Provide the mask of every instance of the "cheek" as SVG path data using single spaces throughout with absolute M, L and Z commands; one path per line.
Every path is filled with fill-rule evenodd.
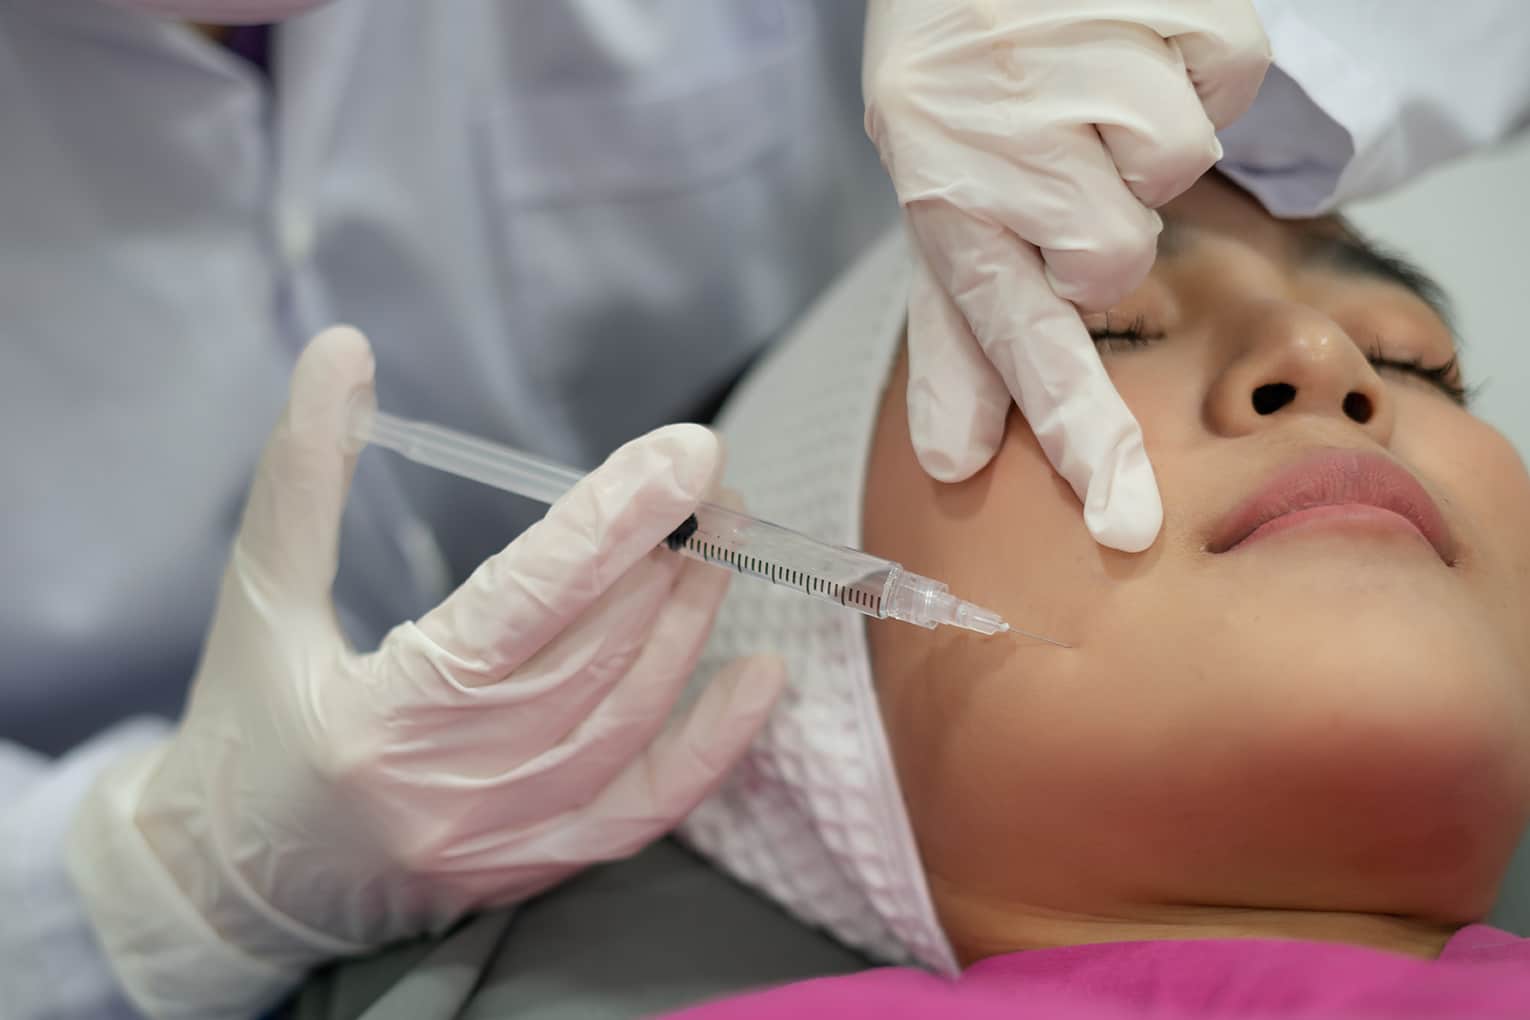
M 1095 620 L 1109 612 L 1111 593 L 1124 581 L 1150 574 L 1163 552 L 1157 547 L 1142 555 L 1124 554 L 1099 546 L 1084 525 L 1080 503 L 1069 485 L 1054 473 L 1034 437 L 1018 414 L 1012 414 L 1003 446 L 992 464 L 967 486 L 933 485 L 928 495 L 937 523 L 926 526 L 918 552 L 932 571 L 965 598 L 996 608 L 1012 625 L 1073 644 L 1089 632 Z M 966 672 L 982 674 L 1024 652 L 1039 660 L 1056 660 L 1056 653 L 1019 636 L 995 641 L 957 640 L 949 650 L 952 661 L 959 661 Z
M 1122 583 L 1149 577 L 1170 550 L 1177 551 L 1186 529 L 1176 523 L 1187 511 L 1173 502 L 1171 487 L 1163 486 L 1169 522 L 1160 541 L 1144 554 L 1126 554 L 1098 546 L 1083 523 L 1081 504 L 1069 485 L 1055 473 L 1019 411 L 1011 412 L 1002 446 L 991 464 L 966 484 L 950 485 L 929 480 L 902 451 L 906 444 L 899 414 L 889 415 L 876 448 L 871 483 L 890 504 L 908 508 L 908 513 L 882 513 L 866 520 L 866 541 L 911 569 L 946 581 L 959 596 L 997 610 L 1014 626 L 1073 644 L 1113 612 L 1112 600 Z M 1182 385 L 1185 377 L 1202 372 L 1191 345 L 1119 353 L 1105 358 L 1110 375 L 1143 428 L 1155 468 L 1166 482 L 1175 475 L 1175 451 L 1192 442 L 1201 418 L 1194 387 Z M 1020 638 L 983 643 L 964 638 L 952 649 L 936 643 L 939 636 L 914 635 L 905 641 L 926 649 L 940 646 L 951 671 L 984 673 L 1013 652 L 1038 651 Z
M 1512 444 L 1492 427 L 1429 395 L 1408 393 L 1399 395 L 1398 423 L 1393 448 L 1430 485 L 1463 549 L 1458 570 L 1480 593 L 1484 614 L 1505 639 L 1515 642 L 1520 661 L 1530 665 L 1530 578 L 1530 474 Z
M 1168 501 L 1165 537 L 1144 555 L 1128 556 L 1097 547 L 1083 526 L 1077 500 L 1054 474 L 1023 423 L 1015 420 L 995 465 L 965 486 L 936 486 L 909 493 L 909 505 L 935 507 L 930 519 L 901 519 L 897 555 L 1020 625 L 1076 644 L 1067 652 L 1017 639 L 979 639 L 891 625 L 873 627 L 880 697 L 927 869 L 999 895 L 1082 905 L 1129 880 L 1208 899 L 1247 892 L 1250 874 L 1272 877 L 1262 892 L 1272 904 L 1317 891 L 1339 905 L 1386 861 L 1395 869 L 1385 890 L 1444 889 L 1421 909 L 1454 909 L 1483 895 L 1479 875 L 1493 873 L 1516 832 L 1527 794 L 1511 777 L 1530 774 L 1526 748 L 1530 653 L 1523 624 L 1530 593 L 1530 480 L 1511 447 L 1483 425 L 1425 394 L 1402 414 L 1395 452 L 1439 491 L 1456 494 L 1446 513 L 1479 552 L 1477 569 L 1423 591 L 1412 575 L 1358 570 L 1350 581 L 1278 568 L 1279 560 L 1207 561 L 1185 525 L 1199 509 L 1169 497 L 1196 501 L 1208 471 L 1183 433 L 1199 419 L 1179 405 L 1182 388 L 1154 386 L 1152 360 L 1122 356 L 1111 369 L 1144 427 Z M 1470 863 L 1460 890 L 1440 884 L 1441 855 Z M 1421 815 L 1438 819 L 1433 847 L 1414 824 Z M 1119 837 L 1139 848 L 1122 858 Z M 1412 855 L 1397 854 L 1398 840 L 1416 847 Z
M 1182 333 L 1144 348 L 1109 354 L 1103 360 L 1112 382 L 1143 430 L 1145 444 L 1157 474 L 1171 473 L 1180 451 L 1201 446 L 1207 439 L 1207 391 L 1218 368 L 1208 353 L 1214 348 L 1194 328 L 1186 326 Z M 1173 495 L 1159 478 L 1166 499 Z
M 1064 844 L 1027 837 L 1033 810 L 1016 810 L 1022 789 L 1041 790 L 1032 777 L 1047 775 L 1045 801 L 1082 804 L 1096 793 L 1076 760 L 1102 760 L 1099 750 L 1117 730 L 1120 704 L 1096 678 L 1119 674 L 1130 662 L 1117 649 L 1143 650 L 1141 637 L 1111 636 L 1118 622 L 1133 618 L 1140 585 L 1129 583 L 1150 576 L 1163 550 L 1132 556 L 1098 547 L 1084 526 L 1077 498 L 1053 472 L 1024 422 L 1015 417 L 995 463 L 969 483 L 958 486 L 932 484 L 908 495 L 909 505 L 933 507 L 932 516 L 883 522 L 873 529 L 908 567 L 947 581 L 959 595 L 997 609 L 1013 625 L 1077 645 L 1068 651 L 1014 636 L 983 639 L 946 631 L 925 632 L 897 624 L 873 624 L 871 633 L 879 695 L 904 793 L 926 865 L 934 874 L 993 877 L 1008 874 L 1018 859 L 1034 865 Z M 1179 640 L 1164 633 L 1166 647 Z M 1062 874 L 1058 861 L 1047 871 Z

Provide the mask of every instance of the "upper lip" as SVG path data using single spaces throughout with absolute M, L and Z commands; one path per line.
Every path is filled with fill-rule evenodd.
M 1455 563 L 1455 542 L 1436 502 L 1412 474 L 1385 456 L 1356 450 L 1332 449 L 1310 456 L 1280 470 L 1219 522 L 1207 550 L 1217 554 L 1234 548 L 1266 522 L 1291 513 L 1322 506 L 1367 505 L 1394 512 L 1411 522 L 1435 549 L 1446 565 Z

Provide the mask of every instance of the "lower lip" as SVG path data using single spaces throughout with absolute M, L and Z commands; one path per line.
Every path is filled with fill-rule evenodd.
M 1226 551 L 1231 551 L 1262 539 L 1295 531 L 1318 528 L 1340 531 L 1407 535 L 1425 544 L 1433 552 L 1433 547 L 1417 526 L 1407 518 L 1390 510 L 1363 504 L 1342 504 L 1313 507 L 1279 516 L 1264 523 Z

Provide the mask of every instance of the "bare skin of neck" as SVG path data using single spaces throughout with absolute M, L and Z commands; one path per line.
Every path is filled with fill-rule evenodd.
M 1435 958 L 1459 925 L 1396 916 L 1339 912 L 1163 905 L 1134 907 L 1118 916 L 1096 916 L 1046 911 L 1030 905 L 996 903 L 990 898 L 968 896 L 933 874 L 928 878 L 942 923 L 963 966 L 994 955 L 1023 950 L 1109 942 L 1245 938 L 1289 939 L 1351 944 L 1425 958 Z

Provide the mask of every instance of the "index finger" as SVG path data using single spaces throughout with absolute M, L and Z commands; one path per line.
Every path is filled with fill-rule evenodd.
M 698 424 L 663 427 L 622 447 L 553 505 L 544 518 L 483 564 L 451 595 L 421 620 L 419 626 L 438 645 L 484 675 L 506 676 L 576 620 L 618 579 L 655 548 L 691 514 L 711 486 L 721 466 L 721 447 L 715 435 Z
M 1106 546 L 1137 552 L 1151 544 L 1161 525 L 1162 507 L 1138 422 L 1117 391 L 1075 307 L 1051 291 L 1038 251 L 998 225 L 971 221 L 954 230 L 949 218 L 966 216 L 949 207 L 930 204 L 909 218 L 937 280 L 949 289 L 986 354 L 1004 380 L 1049 461 L 1080 498 L 1090 532 Z M 926 235 L 935 243 L 961 238 L 932 254 Z

